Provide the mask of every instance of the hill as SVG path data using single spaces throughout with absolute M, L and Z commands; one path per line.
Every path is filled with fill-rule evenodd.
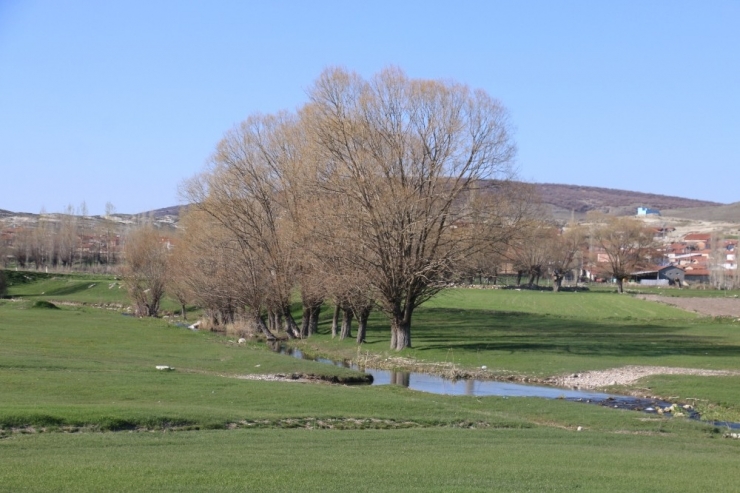
M 740 222 L 740 202 L 736 202 L 731 204 L 711 207 L 682 208 L 672 209 L 662 211 L 663 216 L 683 218 L 684 219 L 710 221 L 722 221 L 734 223 Z
M 725 206 L 720 203 L 679 197 L 605 188 L 573 185 L 553 184 L 533 184 L 540 196 L 544 204 L 550 206 L 553 215 L 557 219 L 564 220 L 569 219 L 573 214 L 578 220 L 591 210 L 620 215 L 634 215 L 637 207 L 647 207 L 662 210 L 692 210 L 697 208 L 708 209 Z
M 555 219 L 562 221 L 569 220 L 573 215 L 577 219 L 583 219 L 588 212 L 595 211 L 620 215 L 634 215 L 637 207 L 647 207 L 660 210 L 663 216 L 677 217 L 694 220 L 709 221 L 723 221 L 736 222 L 740 221 L 740 203 L 728 204 L 664 195 L 598 187 L 544 183 L 532 184 L 544 204 L 548 206 Z M 188 207 L 179 205 L 133 214 L 116 214 L 108 218 L 123 224 L 132 224 L 143 218 L 149 218 L 159 225 L 175 225 L 179 220 L 179 215 Z M 0 209 L 0 220 L 6 223 L 15 221 L 34 222 L 39 219 L 37 214 L 12 212 Z M 95 222 L 105 219 L 99 216 L 92 216 L 88 219 Z M 48 214 L 47 216 L 56 217 L 62 214 Z

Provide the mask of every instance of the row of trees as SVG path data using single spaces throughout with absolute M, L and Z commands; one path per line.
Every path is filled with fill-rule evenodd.
M 498 257 L 484 257 L 479 260 L 476 275 L 495 276 L 499 267 L 504 263 L 517 273 L 517 286 L 526 278 L 526 285 L 532 287 L 538 284 L 541 277 L 551 277 L 554 291 L 559 291 L 565 278 L 586 269 L 592 274 L 615 279 L 619 292 L 623 292 L 623 283 L 633 272 L 646 268 L 660 261 L 653 233 L 644 223 L 634 218 L 602 215 L 591 215 L 587 224 L 568 224 L 560 227 L 552 221 L 543 219 L 531 220 L 512 238 L 503 254 Z
M 119 261 L 118 240 L 120 236 L 119 226 L 106 218 L 101 220 L 92 220 L 85 214 L 75 214 L 75 209 L 70 204 L 63 214 L 50 215 L 42 213 L 35 225 L 12 228 L 12 242 L 0 245 L 0 255 L 5 267 L 11 257 L 19 268 L 82 270 L 94 266 L 113 266 Z
M 453 82 L 410 79 L 399 69 L 389 68 L 368 80 L 343 69 L 327 69 L 308 92 L 310 101 L 296 112 L 252 116 L 225 135 L 206 170 L 184 186 L 184 195 L 193 208 L 183 222 L 186 238 L 181 267 L 186 285 L 221 318 L 229 319 L 242 310 L 262 327 L 281 320 L 286 332 L 294 337 L 311 335 L 322 301 L 330 299 L 344 312 L 345 328 L 352 316 L 364 324 L 371 308 L 376 306 L 390 318 L 392 349 L 410 347 L 413 310 L 438 291 L 470 256 L 483 251 L 498 252 L 528 217 L 528 203 L 510 179 L 515 148 L 511 140 L 508 114 L 501 104 L 486 94 Z M 305 316 L 301 327 L 291 317 L 290 300 L 295 288 L 300 290 Z
M 514 151 L 508 114 L 500 103 L 485 93 L 454 82 L 410 79 L 397 68 L 388 68 L 368 80 L 341 68 L 326 69 L 309 90 L 309 102 L 295 113 L 254 114 L 224 136 L 205 171 L 184 184 L 182 194 L 191 206 L 181 222 L 183 236 L 177 241 L 165 271 L 171 291 L 183 303 L 191 299 L 207 309 L 214 321 L 222 324 L 245 316 L 269 337 L 279 327 L 291 337 L 306 337 L 315 332 L 321 305 L 329 299 L 336 307 L 332 332 L 347 338 L 352 319 L 359 320 L 358 343 L 364 339 L 364 328 L 371 309 L 378 307 L 390 320 L 390 348 L 400 350 L 410 346 L 413 311 L 460 274 L 481 269 L 487 260 L 516 256 L 517 265 L 526 268 L 531 281 L 543 272 L 545 250 L 551 254 L 546 263 L 559 283 L 573 265 L 586 235 L 576 227 L 562 233 L 542 224 L 542 213 L 528 186 L 511 181 Z M 141 315 L 156 313 L 160 284 L 146 287 L 136 273 L 157 271 L 136 259 L 147 255 L 131 245 L 156 242 L 154 230 L 144 229 L 140 238 L 130 237 L 127 243 L 127 281 Z M 304 308 L 300 326 L 291 315 L 291 297 L 298 290 Z M 615 270 L 627 264 L 621 260 L 614 262 Z M 595 237 L 606 244 L 614 239 Z

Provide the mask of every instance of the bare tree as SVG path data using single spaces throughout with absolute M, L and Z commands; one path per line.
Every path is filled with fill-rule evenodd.
M 19 267 L 25 268 L 31 263 L 31 255 L 33 240 L 33 230 L 27 227 L 23 227 L 16 230 L 13 243 L 11 249 L 11 253 L 14 257 Z
M 570 224 L 564 228 L 558 233 L 550 238 L 549 249 L 549 262 L 548 266 L 553 278 L 553 291 L 558 292 L 562 286 L 562 282 L 566 275 L 574 269 L 587 245 L 587 232 L 584 227 L 574 224 Z
M 233 322 L 237 316 L 242 315 L 251 321 L 257 330 L 261 332 L 271 341 L 276 337 L 269 331 L 264 318 L 266 310 L 266 292 L 263 286 L 269 282 L 269 274 L 248 249 L 243 249 L 231 231 L 213 220 L 209 215 L 195 208 L 191 208 L 182 218 L 181 223 L 183 230 L 180 241 L 175 245 L 175 261 L 171 264 L 174 276 L 181 285 L 178 289 L 186 293 L 189 298 L 204 308 L 214 324 L 219 325 Z
M 514 267 L 519 272 L 527 274 L 528 278 L 527 286 L 531 288 L 539 284 L 539 280 L 551 258 L 551 243 L 556 233 L 554 226 L 546 221 L 533 221 L 520 229 L 516 237 L 512 242 L 510 250 L 511 259 Z
M 72 269 L 79 246 L 78 225 L 77 217 L 74 213 L 74 206 L 68 205 L 65 212 L 62 216 L 57 234 L 56 248 L 60 262 L 69 269 Z
M 293 222 L 289 214 L 290 208 L 285 205 L 291 191 L 291 170 L 300 165 L 299 152 L 291 143 L 295 124 L 294 118 L 285 113 L 274 116 L 253 115 L 222 139 L 207 171 L 188 185 L 185 192 L 189 201 L 223 227 L 230 231 L 241 250 L 269 273 L 264 286 L 268 310 L 280 315 L 284 321 L 286 332 L 292 337 L 299 337 L 301 333 L 291 314 L 291 294 L 297 280 L 299 266 L 291 229 Z
M 123 277 L 130 296 L 135 306 L 135 312 L 137 316 L 157 316 L 167 283 L 168 252 L 159 232 L 150 225 L 145 225 L 132 230 L 126 238 L 125 251 L 125 263 L 123 267 Z
M 599 263 L 597 258 L 596 266 L 616 280 L 619 294 L 624 292 L 623 282 L 633 272 L 649 266 L 655 253 L 653 233 L 640 221 L 631 217 L 604 216 L 597 219 L 597 223 L 593 227 L 591 234 L 593 245 L 597 248 L 596 255 L 600 253 L 605 257 L 603 262 Z
M 332 164 L 320 184 L 324 195 L 347 197 L 345 210 L 326 208 L 326 213 L 349 217 L 353 228 L 335 231 L 334 240 L 363 250 L 362 256 L 352 255 L 348 260 L 365 273 L 374 291 L 378 293 L 380 305 L 391 321 L 391 349 L 400 350 L 411 346 L 411 322 L 414 309 L 439 290 L 446 275 L 456 263 L 470 253 L 472 243 L 452 227 L 471 221 L 471 216 L 483 213 L 474 208 L 474 191 L 493 196 L 496 192 L 485 179 L 508 176 L 514 151 L 510 136 L 507 112 L 500 103 L 481 91 L 472 91 L 464 85 L 443 81 L 410 79 L 400 70 L 390 67 L 368 81 L 342 69 L 326 69 L 311 90 L 313 128 L 327 162 Z M 496 209 L 488 209 L 488 216 L 497 216 Z

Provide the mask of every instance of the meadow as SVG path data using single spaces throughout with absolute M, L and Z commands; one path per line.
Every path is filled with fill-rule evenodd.
M 728 429 L 682 418 L 669 418 L 557 400 L 433 395 L 398 387 L 244 380 L 240 376 L 271 373 L 312 375 L 349 381 L 358 376 L 353 370 L 277 355 L 260 342 L 241 344 L 219 333 L 192 331 L 162 319 L 137 319 L 100 306 L 126 303 L 124 290 L 116 288 L 114 279 L 79 276 L 15 276 L 10 292 L 15 298 L 0 301 L 0 491 L 482 491 L 613 491 L 732 490 L 740 479 L 736 466 L 740 440 L 725 437 Z M 740 322 L 702 317 L 678 309 L 607 292 L 556 293 L 535 291 L 454 289 L 444 292 L 417 310 L 412 331 L 413 348 L 400 353 L 403 359 L 423 363 L 448 362 L 471 371 L 485 365 L 493 375 L 515 374 L 536 377 L 634 364 L 734 370 L 740 361 Z M 677 400 L 699 398 L 712 419 L 734 418 L 740 408 L 739 377 L 672 376 L 653 376 L 633 386 Z M 330 338 L 327 308 L 317 336 L 295 343 L 310 352 L 340 358 L 369 354 L 392 358 L 400 355 L 388 351 L 388 323 L 379 313 L 372 316 L 366 345 Z M 175 371 L 157 371 L 156 365 L 174 366 Z

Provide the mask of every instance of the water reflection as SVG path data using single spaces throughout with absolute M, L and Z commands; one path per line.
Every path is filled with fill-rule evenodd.
M 346 361 L 335 361 L 324 358 L 312 358 L 305 355 L 301 350 L 277 345 L 270 345 L 274 351 L 301 359 L 306 359 L 365 372 L 373 377 L 373 385 L 398 385 L 415 390 L 431 393 L 451 395 L 486 396 L 521 397 L 538 397 L 552 399 L 563 399 L 576 402 L 590 403 L 612 408 L 642 411 L 656 415 L 658 408 L 666 409 L 671 406 L 670 402 L 654 399 L 615 395 L 591 391 L 483 380 L 469 379 L 455 381 L 424 373 L 361 368 Z M 740 423 L 724 422 L 708 422 L 718 427 L 734 429 L 740 429 Z M 685 411 L 689 418 L 698 420 L 701 416 L 695 411 Z
M 373 376 L 373 385 L 386 385 L 393 384 L 424 392 L 451 395 L 488 396 L 532 397 L 592 400 L 603 400 L 608 398 L 621 399 L 625 397 L 590 391 L 568 389 L 484 380 L 466 379 L 453 381 L 439 376 L 417 372 L 398 371 L 369 368 L 361 368 L 346 361 L 335 361 L 324 358 L 312 358 L 307 356 L 299 349 L 280 346 L 274 346 L 275 351 L 301 359 L 308 359 L 323 363 L 362 371 Z

